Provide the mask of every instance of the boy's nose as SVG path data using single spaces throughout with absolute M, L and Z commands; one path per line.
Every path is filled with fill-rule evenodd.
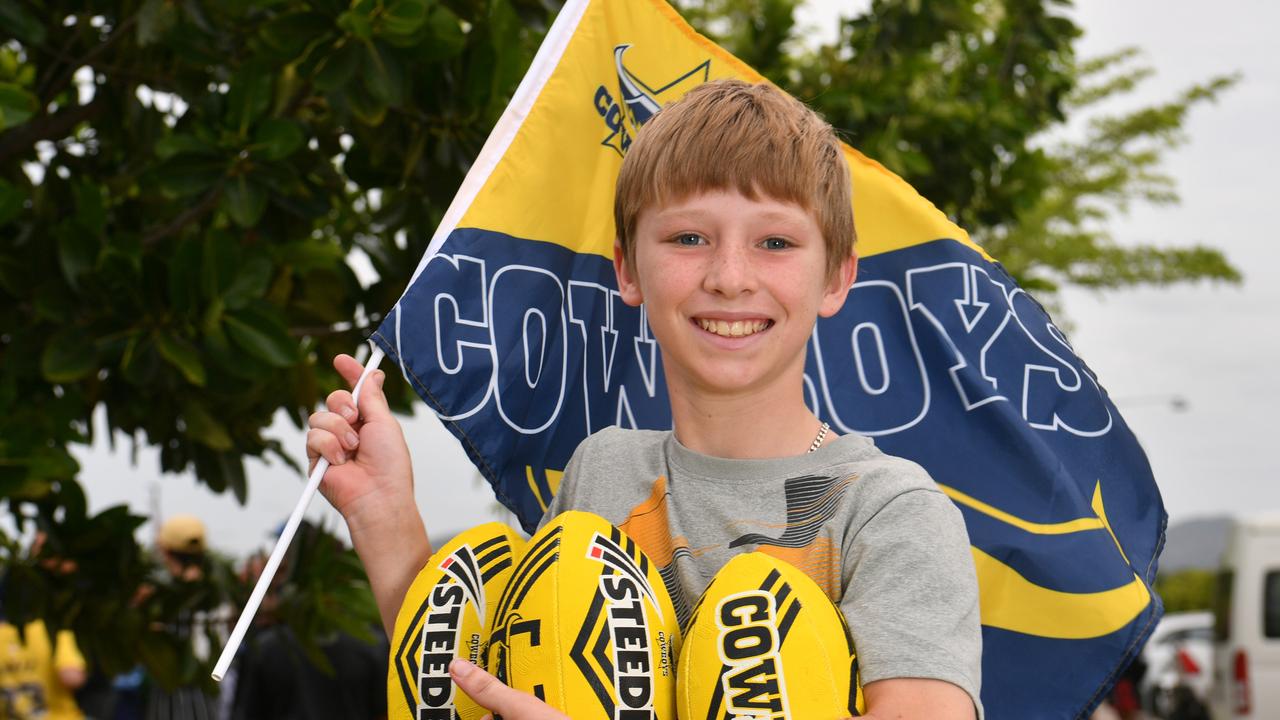
M 756 287 L 756 278 L 750 255 L 750 250 L 738 243 L 722 242 L 717 245 L 704 279 L 704 290 L 727 297 L 733 297 L 742 293 L 754 291 Z

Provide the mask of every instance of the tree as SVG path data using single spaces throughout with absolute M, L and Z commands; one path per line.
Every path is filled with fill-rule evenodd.
M 1189 569 L 1167 574 L 1162 574 L 1157 577 L 1156 588 L 1161 597 L 1167 612 L 1187 612 L 1213 609 L 1215 593 L 1218 582 L 1217 574 L 1212 570 Z
M 128 631 L 143 622 L 129 602 L 147 567 L 132 534 L 140 520 L 120 507 L 89 517 L 70 447 L 99 435 L 160 448 L 163 470 L 192 470 L 212 490 L 246 497 L 245 456 L 289 459 L 265 430 L 281 410 L 299 427 L 325 392 L 339 384 L 327 358 L 356 347 L 401 293 L 462 177 L 525 70 L 555 10 L 550 0 L 49 0 L 0 0 L 0 493 L 17 524 L 49 531 L 48 554 L 73 560 L 80 569 L 63 577 L 23 553 L 13 538 L 0 536 L 11 579 L 5 597 L 10 616 L 39 614 L 101 640 L 96 652 L 122 665 L 149 654 Z M 1172 184 L 1159 173 L 1160 152 L 1178 139 L 1187 109 L 1222 92 L 1231 79 L 1216 78 L 1157 109 L 1097 121 L 1084 142 L 1049 142 L 1068 116 L 1134 86 L 1145 74 L 1128 52 L 1082 64 L 1073 53 L 1080 31 L 1053 0 L 878 0 L 866 14 L 843 21 L 836 44 L 805 46 L 793 19 L 798 0 L 710 0 L 684 10 L 695 23 L 786 89 L 817 106 L 858 147 L 904 177 L 990 248 L 1026 286 L 1051 290 L 1066 282 L 1105 286 L 1239 276 L 1213 249 L 1172 250 L 1115 245 L 1105 233 L 1106 217 L 1129 200 L 1174 201 Z M 387 383 L 396 404 L 410 407 L 404 385 Z M 352 567 L 334 563 L 335 583 L 351 580 Z
M 88 518 L 70 446 L 101 434 L 159 448 L 164 471 L 192 469 L 211 490 L 246 497 L 243 457 L 286 456 L 264 432 L 281 410 L 301 427 L 323 393 L 339 384 L 327 358 L 355 347 L 398 297 L 459 182 L 531 58 L 552 11 L 533 0 L 437 3 L 426 0 L 168 2 L 161 0 L 36 3 L 2 0 L 0 4 L 0 367 L 0 492 L 19 527 L 35 524 L 48 533 L 47 553 L 73 560 L 81 570 L 66 577 L 52 575 L 5 537 L 5 564 L 11 567 L 5 607 L 11 618 L 34 611 L 101 641 L 99 651 L 124 663 L 145 654 L 119 613 L 141 623 L 129 601 L 147 571 L 132 534 L 140 520 L 119 508 Z M 367 255 L 378 277 L 361 279 L 345 260 L 355 252 Z M 403 385 L 390 388 L 401 407 L 408 404 Z M 95 428 L 92 415 L 104 406 L 106 421 Z

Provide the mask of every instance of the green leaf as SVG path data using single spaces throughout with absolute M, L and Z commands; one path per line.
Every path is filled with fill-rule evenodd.
M 183 315 L 196 309 L 200 291 L 202 242 L 197 238 L 188 236 L 177 243 L 168 262 L 168 297 L 176 314 Z
M 86 178 L 73 183 L 72 189 L 75 200 L 76 211 L 75 216 L 78 223 L 85 230 L 95 235 L 99 235 L 104 231 L 106 224 L 106 210 L 101 186 Z
M 281 160 L 288 157 L 300 148 L 305 143 L 305 135 L 299 125 L 289 120 L 278 118 L 269 118 L 259 124 L 254 135 L 254 145 L 262 147 L 265 155 L 269 160 Z
M 97 369 L 97 358 L 94 344 L 83 330 L 78 328 L 66 328 L 53 336 L 45 347 L 41 357 L 41 374 L 49 383 L 69 383 L 82 379 Z
M 97 266 L 101 244 L 98 237 L 81 228 L 76 222 L 64 221 L 55 226 L 54 232 L 58 245 L 59 262 L 64 276 L 71 288 L 78 288 L 80 278 Z
M 174 25 L 177 19 L 177 11 L 174 3 L 163 0 L 145 0 L 137 12 L 137 42 L 140 47 L 144 47 L 157 41 Z
M 173 334 L 161 332 L 156 335 L 156 345 L 161 355 L 172 365 L 181 372 L 185 379 L 190 383 L 197 386 L 204 386 L 206 381 L 206 372 L 198 352 L 186 339 Z
M 185 435 L 211 449 L 219 451 L 227 451 L 233 448 L 234 444 L 224 424 L 217 419 L 198 401 L 191 399 L 182 406 L 182 419 L 185 424 Z
M 3 179 L 0 179 L 0 225 L 3 225 L 17 217 L 24 207 L 26 197 L 23 191 Z
M 283 325 L 263 313 L 248 308 L 228 313 L 224 316 L 224 325 L 232 341 L 243 350 L 275 367 L 290 367 L 297 361 L 298 346 L 295 340 L 289 336 Z
M 122 358 L 122 371 L 126 379 L 140 387 L 150 387 L 159 379 L 163 366 L 163 361 L 159 354 L 154 342 L 149 333 L 141 333 L 131 339 Z
M 220 159 L 188 155 L 179 155 L 164 162 L 154 170 L 153 179 L 158 183 L 160 191 L 167 199 L 179 199 L 206 192 L 222 178 L 226 170 L 226 163 Z
M 342 13 L 337 20 L 337 26 L 361 41 L 368 41 L 372 35 L 372 26 L 369 17 L 357 7 Z
M 266 44 L 289 60 L 297 58 L 309 45 L 333 30 L 333 22 L 327 17 L 317 12 L 298 12 L 279 16 L 263 24 L 259 31 L 259 35 Z
M 243 135 L 253 123 L 264 114 L 271 105 L 275 75 L 271 70 L 259 63 L 247 63 L 233 75 L 227 97 L 228 126 L 235 129 Z
M 356 43 L 342 39 L 320 62 L 317 67 L 314 79 L 315 87 L 322 91 L 332 91 L 345 85 L 355 73 L 360 61 L 360 46 Z
M 154 148 L 157 158 L 161 160 L 167 160 L 178 155 L 189 154 L 198 154 L 207 155 L 213 152 L 214 147 L 203 139 L 185 133 L 176 133 L 166 136 L 155 143 Z
M 224 188 L 222 206 L 236 223 L 242 227 L 249 228 L 255 226 L 265 210 L 267 204 L 268 194 L 265 188 L 244 175 L 239 175 L 228 182 Z
M 211 330 L 207 328 L 204 337 L 203 348 L 212 365 L 228 375 L 250 383 L 258 381 L 271 370 L 270 366 L 233 346 L 223 330 L 220 316 L 218 325 Z
M 426 0 L 395 0 L 380 17 L 379 28 L 388 34 L 405 36 L 412 35 L 426 22 L 428 7 Z
M 236 310 L 244 307 L 251 301 L 262 297 L 266 292 L 271 280 L 274 268 L 270 260 L 262 256 L 254 256 L 241 266 L 223 296 L 227 307 Z
M 379 43 L 369 43 L 365 48 L 363 67 L 363 79 L 370 96 L 381 104 L 398 105 L 403 101 L 405 79 L 401 65 L 389 48 Z
M 370 126 L 377 126 L 381 124 L 385 117 L 387 109 L 387 103 L 383 100 L 374 96 L 363 84 L 356 84 L 349 87 L 346 96 L 352 113 L 363 123 Z
M 46 38 L 46 32 L 43 24 L 24 10 L 20 3 L 13 0 L 0 0 L 0 26 L 19 40 L 28 45 L 42 45 Z
M 201 278 L 201 287 L 205 299 L 211 302 L 209 312 L 213 313 L 220 312 L 224 303 L 222 299 L 223 294 L 230 286 L 237 271 L 240 260 L 237 242 L 229 233 L 221 231 L 212 231 L 205 236 L 200 268 Z
M 431 9 L 427 25 L 430 37 L 419 47 L 424 62 L 437 62 L 456 57 L 466 48 L 467 36 L 463 31 L 460 18 L 443 5 L 437 5 Z
M 36 97 L 24 88 L 11 83 L 0 83 L 0 131 L 22 124 L 32 117 L 37 111 L 39 105 Z
M 21 296 L 29 292 L 29 288 L 33 279 L 24 265 L 10 258 L 0 256 L 0 286 L 14 296 Z

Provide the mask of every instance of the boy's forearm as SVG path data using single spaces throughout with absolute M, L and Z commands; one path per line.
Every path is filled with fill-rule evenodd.
M 917 678 L 895 678 L 868 683 L 864 688 L 867 712 L 861 717 L 865 720 L 975 720 L 976 712 L 973 702 L 965 691 L 950 683 L 940 680 Z
M 406 592 L 420 570 L 430 558 L 432 551 L 425 527 L 412 496 L 404 502 L 380 509 L 375 513 L 353 513 L 346 518 L 356 552 L 365 569 L 388 637 L 393 635 L 396 618 Z

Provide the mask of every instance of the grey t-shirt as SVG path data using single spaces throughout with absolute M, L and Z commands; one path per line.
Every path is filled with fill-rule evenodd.
M 786 560 L 809 575 L 843 610 L 855 642 L 863 684 L 890 678 L 924 678 L 944 680 L 960 687 L 972 696 L 980 716 L 981 639 L 977 583 L 968 538 L 960 512 L 916 463 L 880 452 L 868 437 L 841 435 L 813 453 L 777 459 L 741 460 L 706 456 L 682 446 L 671 432 L 626 430 L 611 426 L 585 439 L 574 453 L 542 523 L 567 510 L 585 510 L 606 518 L 635 540 L 660 569 L 682 622 L 715 573 L 734 555 L 755 550 Z

